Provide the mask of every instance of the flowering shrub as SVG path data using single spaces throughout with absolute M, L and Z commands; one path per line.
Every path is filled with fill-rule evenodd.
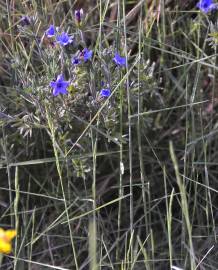
M 35 111 L 38 114 L 30 118 L 26 116 L 30 121 L 30 125 L 21 122 L 19 128 L 21 133 L 31 135 L 32 131 L 31 126 L 38 125 L 47 125 L 48 115 L 52 118 L 58 143 L 65 148 L 66 152 L 70 150 L 74 142 L 75 142 L 90 119 L 99 113 L 99 119 L 98 126 L 104 130 L 104 137 L 109 138 L 113 137 L 119 125 L 119 98 L 126 99 L 126 83 L 124 79 L 125 71 L 127 60 L 122 51 L 108 47 L 102 49 L 100 58 L 98 53 L 94 53 L 94 44 L 87 46 L 85 42 L 86 38 L 86 34 L 83 30 L 86 21 L 84 11 L 81 9 L 75 11 L 75 25 L 67 31 L 64 24 L 60 26 L 53 24 L 44 27 L 44 34 L 42 33 L 37 47 L 40 58 L 36 59 L 32 58 L 30 62 L 38 64 L 33 66 L 33 70 L 29 70 L 25 79 L 21 79 L 26 72 L 18 67 L 19 63 L 16 64 L 15 72 L 19 78 L 19 81 L 22 92 L 34 101 Z M 37 19 L 32 22 L 32 26 L 27 24 L 20 31 L 29 31 L 29 40 L 34 35 L 32 27 L 37 27 Z M 90 151 L 90 147 L 85 138 L 80 141 L 86 151 Z M 81 153 L 81 147 L 75 147 L 75 153 Z M 35 72 L 35 68 L 41 67 L 42 72 L 38 70 Z M 122 87 L 123 97 L 120 96 L 120 90 Z M 87 162 L 83 167 L 90 167 Z M 64 140 L 58 140 L 64 135 Z M 84 171 L 88 172 L 91 170 L 86 168 Z M 104 87 L 101 86 L 104 80 Z M 65 126 L 64 130 L 61 126 Z

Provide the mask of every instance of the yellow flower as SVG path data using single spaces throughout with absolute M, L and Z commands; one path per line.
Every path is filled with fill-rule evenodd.
M 16 230 L 5 230 L 1 228 L 0 229 L 0 253 L 5 253 L 7 254 L 11 252 L 12 248 L 11 242 L 14 237 L 15 237 L 17 233 L 16 234 Z

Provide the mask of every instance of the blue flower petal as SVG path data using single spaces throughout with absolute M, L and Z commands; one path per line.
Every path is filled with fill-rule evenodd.
M 107 89 L 101 89 L 100 94 L 102 97 L 109 97 L 111 93 L 110 89 L 106 88 Z
M 56 42 L 63 46 L 65 46 L 73 42 L 73 37 L 70 37 L 67 33 L 63 32 L 61 34 L 57 36 L 56 40 L 58 41 Z
M 53 95 L 56 96 L 59 94 L 59 90 L 56 86 L 53 90 Z
M 46 36 L 49 38 L 53 37 L 54 35 L 55 37 L 56 29 L 54 25 L 50 25 L 50 26 L 45 32 Z
M 70 83 L 67 81 L 63 81 L 61 82 L 62 84 L 62 88 L 66 89 L 69 85 Z
M 218 8 L 217 4 L 215 4 L 214 5 L 213 0 L 200 0 L 197 4 L 196 6 L 203 12 L 205 13 L 209 13 L 208 12 Z
M 113 59 L 116 64 L 120 66 L 126 66 L 126 58 L 125 57 L 121 57 L 118 53 L 115 53 L 115 57 Z
M 49 85 L 50 87 L 54 88 L 56 86 L 56 82 L 52 81 L 51 81 Z
M 57 79 L 54 83 L 54 81 L 50 82 L 49 86 L 53 88 L 53 95 L 56 96 L 59 94 L 66 94 L 68 93 L 67 88 L 68 87 L 70 83 L 68 81 L 64 81 L 63 75 L 61 74 L 59 75 L 58 75 Z
M 64 79 L 62 74 L 60 74 L 59 76 L 58 74 L 57 81 L 57 82 L 61 82 L 60 81 L 62 82 Z
M 83 51 L 84 61 L 86 62 L 90 59 L 92 58 L 93 51 L 92 50 L 88 50 L 86 47 Z
M 68 92 L 66 88 L 63 87 L 59 89 L 59 93 L 63 94 L 67 94 Z

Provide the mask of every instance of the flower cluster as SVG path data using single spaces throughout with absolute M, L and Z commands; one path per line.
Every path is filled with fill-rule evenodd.
M 59 46 L 64 47 L 73 43 L 74 43 L 74 39 L 73 36 L 68 35 L 68 33 L 64 32 L 60 32 L 60 28 L 52 24 L 49 27 L 45 32 L 45 37 L 55 39 L 55 43 L 61 45 Z M 71 57 L 71 61 L 72 67 L 74 67 L 79 66 L 83 64 L 88 63 L 88 61 L 92 59 L 93 55 L 93 51 L 92 50 L 85 47 L 81 50 Z M 70 86 L 70 81 L 65 81 L 64 78 L 63 74 L 59 74 L 56 80 L 55 81 L 51 81 L 49 85 L 53 90 L 53 95 L 56 96 L 60 94 L 68 94 L 68 89 Z M 117 51 L 112 59 L 115 64 L 119 67 L 125 67 L 127 63 L 126 58 L 127 57 L 122 57 Z M 75 19 L 76 25 L 80 26 L 81 23 L 83 19 L 84 14 L 82 9 L 75 11 Z M 100 97 L 105 98 L 109 97 L 111 93 L 111 91 L 109 87 L 100 90 L 99 93 Z
M 63 32 L 59 34 L 57 31 L 58 27 L 57 29 L 54 25 L 50 25 L 50 27 L 45 31 L 45 35 L 49 38 L 55 37 L 56 35 L 56 42 L 62 46 L 65 46 L 72 43 L 73 41 L 73 37 L 68 35 L 66 32 Z
M 8 253 L 10 253 L 12 249 L 12 245 L 11 242 L 16 235 L 16 230 L 5 230 L 1 228 L 0 229 L 0 253 L 10 254 Z

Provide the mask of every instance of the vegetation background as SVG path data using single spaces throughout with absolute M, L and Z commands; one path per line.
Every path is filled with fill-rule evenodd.
M 216 34 L 217 10 L 205 15 L 196 8 L 197 1 L 132 0 L 64 1 L 47 0 L 43 1 L 0 0 L 0 204 L 0 226 L 4 228 L 16 228 L 18 233 L 12 254 L 4 256 L 1 269 L 81 269 L 96 269 L 197 270 L 218 269 L 217 236 L 218 149 L 217 138 L 217 58 L 216 35 L 211 37 L 211 31 Z M 78 36 L 81 31 L 75 24 L 74 11 L 82 7 L 87 21 L 82 30 L 84 39 L 82 44 L 93 50 L 94 56 L 90 64 L 78 70 L 76 81 L 77 87 L 66 96 L 52 97 L 49 84 L 59 73 L 59 51 L 53 48 L 49 40 L 41 38 L 51 23 L 62 27 L 71 34 Z M 109 79 L 113 95 L 108 99 L 98 99 L 96 93 L 100 90 L 102 77 Z M 113 63 L 110 52 L 117 51 L 129 58 L 127 68 L 117 68 Z M 32 17 L 31 25 L 27 27 L 20 24 L 23 15 Z M 66 59 L 65 72 L 67 76 L 69 64 Z

